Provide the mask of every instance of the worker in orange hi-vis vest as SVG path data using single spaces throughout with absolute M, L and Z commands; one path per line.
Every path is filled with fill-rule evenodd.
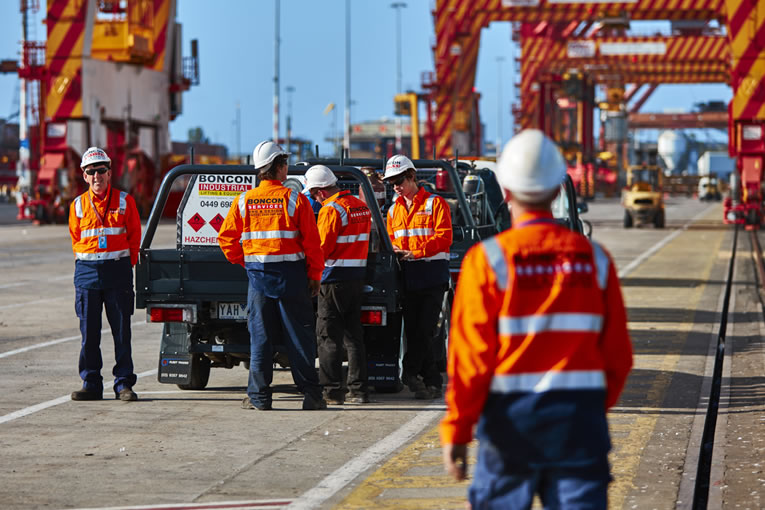
M 607 488 L 610 478 L 607 455 L 611 446 L 605 412 L 616 403 L 632 365 L 632 348 L 627 329 L 625 309 L 616 270 L 608 253 L 598 244 L 554 221 L 550 207 L 566 174 L 566 165 L 556 145 L 539 130 L 524 130 L 503 148 L 496 175 L 513 212 L 513 227 L 471 248 L 464 258 L 453 304 L 448 363 L 447 413 L 440 426 L 445 469 L 457 480 L 466 478 L 467 448 L 477 422 L 478 458 L 468 496 L 473 508 L 530 508 L 536 492 L 546 508 L 607 509 Z
M 439 398 L 442 393 L 442 377 L 436 365 L 435 346 L 436 327 L 441 311 L 444 294 L 448 288 L 450 279 L 449 264 L 449 252 L 452 241 L 452 228 L 450 208 L 443 198 L 428 192 L 418 184 L 414 165 L 410 159 L 402 155 L 395 155 L 387 161 L 383 180 L 390 185 L 399 196 L 387 212 L 387 231 L 402 265 L 404 277 L 403 314 L 407 348 L 403 361 L 402 379 L 417 399 L 428 399 Z
M 316 349 L 315 321 L 311 296 L 317 295 L 324 266 L 317 227 L 312 208 L 307 197 L 282 185 L 288 174 L 288 153 L 275 143 L 266 140 L 257 145 L 253 152 L 254 165 L 260 179 L 258 186 L 243 193 L 234 201 L 218 233 L 218 243 L 229 262 L 245 266 L 249 278 L 248 297 L 248 328 L 250 335 L 250 362 L 247 394 L 241 404 L 244 409 L 272 410 L 273 346 L 284 341 L 294 381 L 304 396 L 302 407 L 306 411 L 326 408 L 315 367 Z
M 114 189 L 111 185 L 111 160 L 103 150 L 92 146 L 83 154 L 81 165 L 89 190 L 76 198 L 70 206 L 69 227 L 75 261 L 74 283 L 75 287 L 75 309 L 80 322 L 82 342 L 79 360 L 79 370 L 83 383 L 82 388 L 71 394 L 71 400 L 101 400 L 103 396 L 103 380 L 100 372 L 103 365 L 100 346 L 102 323 L 102 309 L 105 308 L 114 341 L 115 360 L 113 389 L 116 398 L 125 401 L 136 401 L 137 396 L 132 389 L 137 380 L 132 360 L 131 341 L 131 317 L 134 311 L 133 268 L 138 259 L 141 231 L 140 220 L 134 199 L 125 192 Z
M 337 185 L 337 178 L 330 169 L 322 165 L 314 165 L 305 173 L 306 187 L 314 199 L 322 204 L 318 217 L 318 226 L 325 266 L 318 299 L 317 320 L 317 332 L 319 363 L 319 380 L 323 387 L 324 397 L 329 404 L 360 403 L 369 402 L 367 383 L 366 353 L 361 318 L 362 293 L 365 280 L 371 222 L 371 213 L 366 204 L 346 190 L 342 191 Z M 346 388 L 342 379 L 343 345 L 348 355 L 347 389 L 349 394 L 346 400 Z

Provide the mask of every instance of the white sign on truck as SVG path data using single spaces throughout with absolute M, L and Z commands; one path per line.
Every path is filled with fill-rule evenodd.
M 185 203 L 180 220 L 179 237 L 179 244 L 186 246 L 218 246 L 217 241 L 218 232 L 232 204 L 240 194 L 256 186 L 256 175 L 209 175 L 201 174 L 191 179 L 184 199 Z

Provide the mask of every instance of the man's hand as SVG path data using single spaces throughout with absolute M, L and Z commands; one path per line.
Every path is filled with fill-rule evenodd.
M 442 446 L 444 467 L 448 474 L 458 481 L 462 481 L 466 478 L 467 470 L 467 444 L 447 444 Z
M 318 296 L 320 288 L 320 284 L 321 284 L 319 280 L 310 280 L 309 278 L 309 290 L 312 298 Z
M 413 260 L 414 256 L 412 252 L 408 250 L 406 250 L 394 249 L 395 252 L 399 259 L 403 261 L 409 260 Z

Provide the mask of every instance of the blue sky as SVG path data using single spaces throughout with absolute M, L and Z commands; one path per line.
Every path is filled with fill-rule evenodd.
M 241 106 L 241 148 L 246 154 L 260 141 L 271 137 L 274 63 L 274 0 L 178 0 L 178 21 L 183 24 L 184 55 L 189 56 L 191 38 L 199 39 L 201 84 L 184 95 L 183 114 L 170 125 L 173 140 L 185 141 L 189 128 L 200 126 L 211 140 L 228 146 L 231 152 L 236 152 L 238 144 L 234 123 L 237 101 Z M 331 102 L 338 104 L 337 125 L 342 128 L 345 99 L 345 0 L 281 0 L 281 121 L 282 137 L 286 128 L 287 85 L 295 88 L 292 98 L 293 135 L 319 142 L 322 154 L 330 153 L 330 144 L 323 140 L 332 134 L 333 114 L 323 115 L 324 108 Z M 393 115 L 393 97 L 396 91 L 396 23 L 391 0 L 352 0 L 351 5 L 351 74 L 352 122 L 377 119 Z M 496 141 L 498 122 L 498 55 L 507 58 L 502 65 L 502 132 L 504 141 L 512 135 L 511 102 L 517 100 L 512 84 L 519 81 L 512 60 L 519 53 L 510 41 L 510 23 L 496 23 L 483 30 L 475 87 L 482 95 L 480 107 L 488 141 Z M 432 14 L 433 0 L 406 0 L 407 6 L 402 12 L 402 88 L 420 90 L 420 73 L 434 70 L 431 48 L 435 39 Z M 662 85 L 642 108 L 643 112 L 688 109 L 696 102 L 731 99 L 730 89 L 723 85 Z M 18 0 L 3 0 L 0 9 L 0 59 L 18 58 L 21 23 Z M 18 83 L 16 76 L 0 75 L 0 117 L 6 118 L 12 111 Z M 36 30 L 40 40 L 46 33 L 38 12 Z M 40 8 L 44 11 L 46 2 L 42 0 Z

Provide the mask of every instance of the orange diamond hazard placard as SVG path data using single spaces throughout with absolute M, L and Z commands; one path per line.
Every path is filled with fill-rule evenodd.
M 224 220 L 223 216 L 221 214 L 217 214 L 214 218 L 209 221 L 210 226 L 211 226 L 218 232 Z
M 187 223 L 197 232 L 207 223 L 197 212 L 189 219 Z

